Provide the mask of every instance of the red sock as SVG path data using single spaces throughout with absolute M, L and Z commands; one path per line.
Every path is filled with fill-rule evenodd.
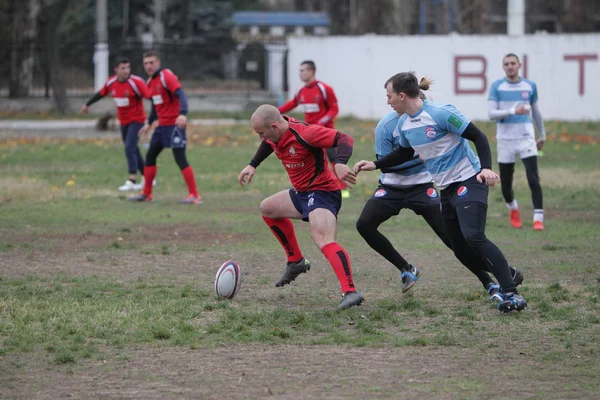
M 144 187 L 142 193 L 142 194 L 147 196 L 151 196 L 153 187 L 153 182 L 157 174 L 157 166 L 155 165 L 153 166 L 145 166 L 144 169 Z
M 199 197 L 197 190 L 194 174 L 193 170 L 191 166 L 188 166 L 182 170 L 181 171 L 182 174 L 188 188 L 189 194 L 196 197 Z
M 338 243 L 333 242 L 324 246 L 321 250 L 331 265 L 341 285 L 343 293 L 356 291 L 353 281 L 351 264 L 349 255 Z
M 338 178 L 340 184 L 340 188 L 341 190 L 345 190 L 346 189 L 346 185 L 345 185 L 344 181 Z M 331 161 L 331 163 L 334 174 L 337 178 L 337 173 L 335 171 L 335 167 L 336 163 L 333 161 Z
M 299 247 L 292 222 L 289 218 L 275 219 L 263 216 L 263 219 L 280 243 L 285 251 L 289 262 L 299 262 L 303 257 Z

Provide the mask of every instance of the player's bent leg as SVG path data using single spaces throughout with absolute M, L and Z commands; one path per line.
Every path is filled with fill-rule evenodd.
M 485 226 L 487 210 L 487 205 L 483 203 L 474 201 L 461 204 L 457 209 L 457 214 L 461 232 L 469 246 L 476 253 L 486 262 L 491 271 L 497 279 L 504 293 L 516 293 L 516 286 L 506 259 L 500 249 L 485 236 Z
M 494 283 L 486 271 L 488 267 L 484 262 L 481 257 L 476 254 L 470 247 L 463 235 L 461 231 L 458 219 L 445 218 L 442 220 L 445 233 L 451 243 L 451 247 L 456 258 L 478 278 L 486 290 Z
M 260 207 L 261 216 L 275 219 L 282 218 L 301 219 L 302 215 L 295 206 L 291 198 L 290 191 L 288 190 L 283 190 L 268 197 L 261 202 Z
M 300 274 L 305 273 L 310 270 L 310 263 L 302 254 L 296 236 L 293 223 L 290 219 L 302 219 L 302 214 L 298 211 L 292 200 L 290 190 L 286 190 L 277 193 L 263 200 L 260 205 L 260 209 L 263 219 L 286 253 L 287 259 L 287 264 L 281 276 L 275 284 L 278 288 L 294 281 Z

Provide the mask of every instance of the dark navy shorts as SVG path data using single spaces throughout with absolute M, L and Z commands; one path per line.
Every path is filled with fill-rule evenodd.
M 179 128 L 174 125 L 169 126 L 161 126 L 157 127 L 153 134 L 151 139 L 150 146 L 156 147 L 157 146 L 161 146 L 164 148 L 186 148 L 186 133 L 185 128 Z
M 478 183 L 476 175 L 464 181 L 453 183 L 441 191 L 441 208 L 442 218 L 447 219 L 456 219 L 456 209 L 460 204 L 470 202 L 477 202 L 485 204 L 487 207 L 489 188 L 485 183 Z
M 440 207 L 440 198 L 435 188 L 433 183 L 416 185 L 404 188 L 387 186 L 380 184 L 367 202 L 375 204 L 379 207 L 388 207 L 397 214 L 403 209 L 406 208 L 414 211 L 417 215 L 421 215 L 422 210 L 428 209 L 432 206 Z
M 308 215 L 312 211 L 321 207 L 330 211 L 337 217 L 342 205 L 341 190 L 331 191 L 322 191 L 298 192 L 291 188 L 289 191 L 292 202 L 299 213 L 302 214 L 302 220 L 307 221 L 309 220 Z

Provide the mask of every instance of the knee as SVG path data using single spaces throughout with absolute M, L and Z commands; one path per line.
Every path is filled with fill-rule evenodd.
M 364 237 L 368 235 L 371 232 L 377 228 L 373 226 L 373 225 L 369 223 L 368 219 L 360 217 L 357 221 L 356 224 L 356 228 L 359 233 Z
M 472 248 L 476 250 L 481 249 L 488 241 L 483 231 L 474 230 L 470 230 L 464 234 L 465 239 L 468 244 Z
M 259 208 L 261 215 L 261 216 L 269 218 L 276 218 L 276 215 L 275 210 L 272 203 L 269 198 L 267 198 L 260 203 Z

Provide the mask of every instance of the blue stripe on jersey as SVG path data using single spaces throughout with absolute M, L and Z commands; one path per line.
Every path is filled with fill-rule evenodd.
M 403 115 L 398 119 L 399 143 L 404 147 L 413 147 L 425 161 L 425 166 L 434 179 L 437 186 L 442 190 L 451 183 L 466 180 L 480 171 L 481 166 L 478 158 L 468 144 L 466 139 L 462 138 L 462 134 L 470 122 L 465 116 L 452 105 L 439 105 L 424 99 L 424 104 L 421 110 L 415 115 Z

